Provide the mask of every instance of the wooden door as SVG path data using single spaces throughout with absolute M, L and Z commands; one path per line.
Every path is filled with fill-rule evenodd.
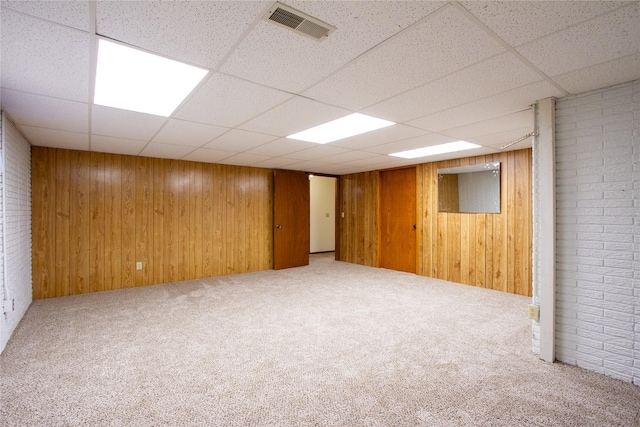
M 414 273 L 416 272 L 416 168 L 407 168 L 380 172 L 379 190 L 380 198 L 379 258 L 379 267 Z
M 280 170 L 275 170 L 274 175 L 274 270 L 309 265 L 310 237 L 310 191 L 308 175 L 303 172 Z

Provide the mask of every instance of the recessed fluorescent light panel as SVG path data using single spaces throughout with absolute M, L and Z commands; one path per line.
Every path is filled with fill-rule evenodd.
M 357 113 L 352 114 L 300 132 L 287 136 L 287 138 L 322 144 L 328 143 L 393 125 L 396 123 Z
M 466 150 L 481 147 L 480 145 L 475 144 L 464 141 L 457 141 L 449 143 L 426 147 L 417 149 L 394 153 L 388 154 L 391 156 L 400 157 L 408 159 L 411 159 L 436 155 Z
M 99 39 L 97 68 L 94 98 L 94 104 L 167 117 L 176 109 L 207 73 L 207 70 L 145 52 L 103 39 Z

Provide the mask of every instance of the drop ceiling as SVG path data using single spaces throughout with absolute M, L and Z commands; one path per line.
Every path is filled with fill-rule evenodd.
M 261 19 L 274 1 L 3 1 L 1 5 L 1 108 L 32 145 L 258 167 L 281 168 L 339 175 L 451 158 L 499 153 L 501 147 L 533 131 L 531 105 L 542 98 L 567 96 L 640 78 L 640 2 L 611 1 L 457 2 L 408 1 L 283 1 L 287 5 L 337 28 L 320 42 Z M 92 105 L 98 35 L 210 70 L 208 76 L 168 118 Z M 288 135 L 355 112 L 397 122 L 395 126 L 323 145 L 285 139 Z M 391 157 L 387 154 L 462 139 L 482 146 L 467 152 L 410 160 Z M 509 147 L 509 151 L 531 146 L 530 138 Z

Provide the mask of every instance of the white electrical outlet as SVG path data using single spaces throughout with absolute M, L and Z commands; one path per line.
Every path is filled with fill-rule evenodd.
M 540 308 L 539 306 L 534 304 L 530 304 L 528 307 L 528 318 L 537 321 L 541 320 L 540 319 Z
M 13 299 L 10 299 L 3 301 L 3 313 L 10 313 L 14 311 L 15 309 L 15 300 Z
M 141 262 L 137 262 L 136 265 L 136 269 L 138 270 L 142 270 L 143 266 L 143 263 Z

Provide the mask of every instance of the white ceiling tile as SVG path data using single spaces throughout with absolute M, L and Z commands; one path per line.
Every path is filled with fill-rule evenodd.
M 461 4 L 494 32 L 512 46 L 517 46 L 563 29 L 619 7 L 624 3 L 616 1 L 499 1 L 468 1 Z
M 18 128 L 32 145 L 38 146 L 77 150 L 89 150 L 89 139 L 86 133 L 71 132 L 44 128 L 25 126 L 18 126 Z
M 617 84 L 640 79 L 640 53 L 636 53 L 631 55 L 571 72 L 553 77 L 553 80 L 563 88 L 572 94 L 576 94 L 593 90 Z
M 127 155 L 137 155 L 145 146 L 148 143 L 145 141 L 117 138 L 98 135 L 92 135 L 91 140 L 91 151 Z
M 562 93 L 546 81 L 541 81 L 456 107 L 440 111 L 408 122 L 410 125 L 435 132 L 485 120 L 527 109 L 537 100 L 553 97 L 561 97 Z
M 635 2 L 630 5 L 610 13 L 606 14 L 517 48 L 519 52 L 549 76 L 555 76 L 634 54 L 640 52 L 640 2 Z
M 370 132 L 333 142 L 332 145 L 352 149 L 360 149 L 409 138 L 427 134 L 428 132 L 423 130 L 401 124 L 395 124 L 397 125 L 390 126 Z
M 64 1 L 60 0 L 52 1 L 48 0 L 8 1 L 2 0 L 2 7 L 27 14 L 36 17 L 85 31 L 89 31 L 89 2 L 83 1 Z
M 194 151 L 194 147 L 190 147 L 182 145 L 167 144 L 151 142 L 140 153 L 141 156 L 160 158 L 175 159 L 181 159 L 188 154 Z
M 89 123 L 88 116 L 88 105 L 84 103 L 36 95 L 15 91 L 8 89 L 2 89 L 2 109 L 10 112 L 10 116 L 17 124 L 21 124 L 29 126 L 54 129 L 75 132 L 87 132 Z
M 311 173 L 323 173 L 321 172 L 330 173 L 333 169 L 340 169 L 333 164 L 322 161 L 304 161 L 288 166 L 289 169 L 303 171 Z M 343 164 L 340 168 L 344 168 Z
M 321 158 L 324 162 L 335 163 L 346 163 L 351 162 L 356 160 L 360 160 L 369 159 L 378 155 L 377 153 L 374 153 L 356 150 L 351 150 L 344 153 L 337 154 Z
M 320 42 L 262 20 L 233 53 L 222 67 L 222 71 L 270 86 L 294 92 L 298 92 L 328 75 L 339 67 L 439 8 L 444 3 L 426 2 L 354 2 L 347 1 L 325 2 L 287 1 L 286 4 L 338 28 L 327 38 Z
M 166 120 L 166 118 L 158 116 L 140 113 L 96 105 L 92 105 L 92 133 L 105 136 L 109 136 L 127 139 L 142 140 L 150 140 L 158 131 Z
M 274 140 L 279 138 L 270 135 L 233 129 L 206 145 L 205 148 L 242 152 Z
M 372 170 L 392 168 L 397 167 L 416 164 L 420 163 L 413 159 L 405 159 L 381 154 L 374 158 L 373 158 L 350 162 L 350 165 L 358 166 L 363 170 Z
M 228 128 L 198 123 L 184 121 L 182 120 L 171 119 L 163 127 L 153 139 L 153 142 L 158 142 L 170 144 L 191 146 L 194 147 L 199 147 L 228 131 Z
M 351 113 L 350 111 L 330 106 L 304 98 L 296 97 L 257 117 L 239 126 L 241 129 L 283 137 L 347 115 Z
M 468 141 L 474 143 L 501 151 L 500 148 L 505 145 L 509 144 L 523 137 L 532 131 L 532 126 L 528 126 L 517 129 L 513 129 L 489 135 L 468 139 Z M 504 151 L 509 151 L 527 148 L 531 148 L 532 144 L 532 137 L 528 137 L 522 141 L 509 146 L 510 147 L 505 147 Z
M 387 154 L 415 149 L 425 147 L 447 143 L 456 141 L 456 139 L 440 134 L 430 134 L 422 136 L 408 139 L 388 144 L 384 144 L 366 149 L 366 151 L 382 154 Z
M 283 138 L 264 144 L 247 151 L 249 153 L 270 156 L 285 156 L 292 153 L 309 148 L 312 143 L 296 140 Z
M 268 168 L 281 169 L 287 169 L 291 165 L 299 163 L 299 160 L 290 159 L 279 157 L 274 157 L 263 161 L 253 164 L 254 167 Z
M 526 133 L 533 131 L 534 123 L 533 111 L 530 109 L 523 111 L 506 115 L 491 119 L 447 130 L 441 133 L 453 138 L 473 142 L 471 139 L 516 129 L 528 128 L 530 130 Z
M 343 154 L 349 152 L 350 150 L 334 146 L 328 144 L 326 145 L 317 145 L 307 149 L 285 155 L 288 158 L 309 161 L 309 160 L 320 159 L 329 156 Z
M 307 96 L 349 109 L 360 109 L 441 77 L 504 51 L 503 47 L 479 28 L 471 23 L 468 18 L 452 7 L 446 7 L 433 14 L 419 24 L 397 36 L 363 56 L 341 71 L 303 93 Z
M 441 161 L 443 160 L 463 158 L 478 156 L 488 155 L 497 153 L 500 151 L 492 148 L 484 147 L 452 153 L 455 155 L 448 154 L 444 154 L 414 159 L 414 163 L 418 164 Z
M 97 1 L 97 32 L 101 35 L 152 51 L 171 58 L 214 69 L 222 59 L 265 7 L 265 2 L 249 1 L 179 1 L 175 2 L 121 1 Z
M 195 161 L 199 162 L 212 163 L 218 163 L 234 155 L 235 153 L 227 151 L 211 149 L 203 148 L 199 148 L 195 150 L 182 158 L 182 160 Z
M 220 163 L 231 165 L 253 165 L 258 163 L 262 161 L 269 160 L 270 156 L 259 155 L 255 154 L 245 153 L 242 153 L 235 155 L 225 159 Z
M 395 97 L 364 110 L 365 113 L 384 118 L 393 121 L 402 122 L 467 103 L 531 83 L 540 79 L 539 75 L 521 62 L 518 58 L 509 53 L 505 53 L 418 88 Z
M 46 22 L 3 9 L 1 32 L 2 39 L 1 48 L 2 61 L 1 65 L 2 87 L 54 97 L 83 102 L 88 102 L 89 86 L 89 48 L 90 38 L 88 34 L 66 27 Z
M 279 104 L 292 97 L 292 94 L 270 88 L 217 73 L 212 75 L 184 104 L 176 113 L 174 117 L 186 120 L 229 127 L 234 127 Z

